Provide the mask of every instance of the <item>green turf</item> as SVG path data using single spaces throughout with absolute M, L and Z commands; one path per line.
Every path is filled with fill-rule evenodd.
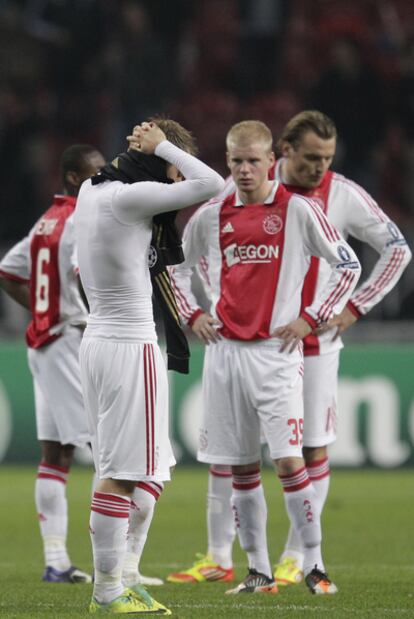
M 224 596 L 226 584 L 168 585 L 152 589 L 155 597 L 172 608 L 174 617 L 178 619 L 253 618 L 347 618 L 414 617 L 414 524 L 413 473 L 409 470 L 394 472 L 363 471 L 353 472 L 334 472 L 329 501 L 324 514 L 324 555 L 330 574 L 340 589 L 336 596 L 322 597 L 312 596 L 303 585 L 283 589 L 278 596 Z M 91 593 L 91 586 L 44 584 L 40 580 L 43 567 L 41 546 L 33 500 L 34 469 L 3 466 L 0 473 L 0 493 L 2 498 L 0 516 L 1 543 L 0 548 L 0 618 L 59 618 L 90 616 L 86 611 Z M 173 482 L 168 485 L 159 503 L 142 564 L 142 571 L 149 575 L 166 576 L 169 572 L 189 565 L 195 552 L 205 550 L 205 496 L 207 481 L 206 468 L 176 470 Z M 91 482 L 91 472 L 78 468 L 73 470 L 68 488 L 70 507 L 69 547 L 73 561 L 83 569 L 91 569 L 91 553 L 88 532 L 89 497 Z M 272 560 L 277 559 L 287 527 L 279 484 L 271 471 L 265 471 L 264 481 L 269 507 L 268 534 Z M 247 562 L 237 545 L 234 554 L 238 580 L 244 578 Z

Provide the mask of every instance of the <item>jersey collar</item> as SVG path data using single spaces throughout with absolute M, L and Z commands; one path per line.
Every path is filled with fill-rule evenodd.
M 77 198 L 76 196 L 72 196 L 59 194 L 55 194 L 54 197 L 54 204 L 57 206 L 75 206 L 76 204 Z
M 275 197 L 279 184 L 278 180 L 273 180 L 275 181 L 272 181 L 273 186 L 271 191 L 266 199 L 263 204 L 272 204 L 274 201 Z M 240 196 L 238 190 L 236 190 L 235 198 L 235 202 L 234 206 L 237 207 L 241 207 L 245 206 L 243 202 L 241 201 Z

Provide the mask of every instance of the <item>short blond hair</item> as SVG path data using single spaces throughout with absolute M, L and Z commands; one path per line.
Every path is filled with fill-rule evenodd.
M 165 134 L 168 140 L 177 147 L 194 156 L 198 154 L 198 149 L 195 138 L 191 132 L 185 128 L 179 123 L 167 117 L 161 116 L 155 116 L 148 119 L 148 122 L 154 122 Z
M 226 136 L 226 145 L 227 149 L 236 146 L 246 146 L 258 142 L 263 144 L 269 152 L 272 150 L 273 142 L 273 137 L 271 132 L 267 125 L 261 121 L 255 120 L 246 120 L 238 123 L 232 126 Z

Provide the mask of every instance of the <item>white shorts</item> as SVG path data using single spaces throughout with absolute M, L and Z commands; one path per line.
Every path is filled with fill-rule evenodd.
M 90 440 L 81 387 L 79 359 L 79 350 L 82 337 L 82 333 L 79 329 L 73 328 L 49 345 L 36 349 L 28 348 L 28 360 L 34 383 L 35 406 L 37 431 L 37 438 L 41 441 L 55 441 L 65 445 L 85 446 Z
M 339 358 L 340 350 L 327 354 L 305 357 L 304 388 L 304 432 L 303 441 L 305 447 L 321 447 L 331 444 L 336 440 L 337 422 L 337 402 Z
M 81 378 L 88 417 L 95 468 L 99 479 L 111 478 L 122 480 L 151 481 L 164 481 L 170 479 L 170 467 L 175 464 L 169 437 L 168 379 L 164 360 L 157 344 L 128 341 L 116 341 L 84 337 L 80 351 Z
M 248 343 L 221 339 L 218 343 L 209 345 L 206 349 L 203 374 L 203 408 L 199 438 L 198 461 L 216 464 L 239 465 L 252 463 L 261 459 L 260 432 L 262 428 L 272 458 L 301 457 L 303 422 L 303 411 L 302 352 L 297 350 L 290 354 L 280 352 L 280 340 Z

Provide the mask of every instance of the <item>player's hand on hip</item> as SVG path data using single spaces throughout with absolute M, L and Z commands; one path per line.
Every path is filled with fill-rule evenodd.
M 145 154 L 152 155 L 159 144 L 166 139 L 165 133 L 153 122 L 144 122 L 140 125 L 134 127 L 132 135 L 126 137 L 131 150 L 138 150 Z
M 346 306 L 340 314 L 335 316 L 328 321 L 327 326 L 331 329 L 335 330 L 332 341 L 336 340 L 343 332 L 356 322 L 357 318 Z
M 207 346 L 211 343 L 216 343 L 220 339 L 221 339 L 217 329 L 222 324 L 208 313 L 203 313 L 198 316 L 192 325 L 192 329 L 199 339 L 203 341 Z
M 271 333 L 271 337 L 276 337 L 282 339 L 283 341 L 280 351 L 282 352 L 287 350 L 289 353 L 293 352 L 303 338 L 311 333 L 311 326 L 302 318 L 298 318 L 290 323 L 280 327 Z

